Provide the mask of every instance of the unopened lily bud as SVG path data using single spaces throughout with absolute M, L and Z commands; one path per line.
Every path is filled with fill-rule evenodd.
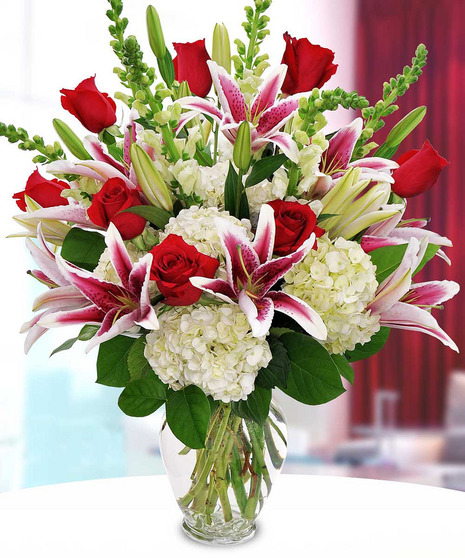
M 426 106 L 419 106 L 413 110 L 398 122 L 392 129 L 385 140 L 385 144 L 390 147 L 398 147 L 402 141 L 420 124 L 424 117 L 427 109 Z
M 191 92 L 187 81 L 182 81 L 179 86 L 177 96 L 178 99 L 189 96 L 191 96 Z
M 140 188 L 150 203 L 168 211 L 172 211 L 173 204 L 170 192 L 151 158 L 142 147 L 134 143 L 130 149 L 131 160 Z
M 146 12 L 146 21 L 150 46 L 157 59 L 163 59 L 166 52 L 166 46 L 160 21 L 157 11 L 153 6 L 149 5 Z
M 251 135 L 250 126 L 247 121 L 243 121 L 238 128 L 237 134 L 234 145 L 233 156 L 234 162 L 238 169 L 246 172 L 249 167 L 251 156 Z
M 216 62 L 218 65 L 224 67 L 229 74 L 231 67 L 231 54 L 229 34 L 225 25 L 223 24 L 216 24 L 214 28 L 212 50 L 212 60 Z

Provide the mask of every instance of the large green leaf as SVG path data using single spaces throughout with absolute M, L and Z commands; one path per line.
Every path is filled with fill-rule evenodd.
M 97 360 L 97 383 L 108 386 L 115 387 L 125 387 L 130 380 L 130 375 L 128 365 L 128 356 L 131 348 L 136 339 L 120 335 L 105 342 L 100 345 Z
M 138 417 L 148 416 L 157 410 L 157 409 L 166 402 L 167 386 L 156 376 L 151 377 L 141 378 L 131 382 L 122 392 L 118 400 L 118 404 L 121 410 L 129 416 Z
M 254 164 L 250 173 L 245 182 L 245 186 L 248 187 L 258 184 L 269 177 L 285 163 L 288 159 L 286 155 L 282 154 L 278 154 L 260 159 Z
M 342 376 L 352 384 L 354 380 L 354 371 L 350 364 L 344 355 L 340 354 L 332 354 L 331 357 L 334 363 L 338 369 L 340 375 Z
M 231 162 L 230 161 L 228 174 L 225 181 L 224 195 L 225 205 L 225 210 L 229 211 L 232 216 L 235 212 L 236 200 L 237 196 L 238 176 Z
M 272 353 L 272 359 L 267 366 L 259 370 L 255 385 L 264 388 L 273 388 L 277 386 L 285 388 L 287 383 L 287 377 L 290 370 L 290 361 L 283 343 L 277 338 L 270 335 L 267 339 L 269 345 Z
M 209 401 L 204 392 L 198 386 L 190 385 L 179 391 L 169 390 L 166 405 L 166 418 L 169 426 L 175 436 L 184 444 L 190 448 L 197 449 L 204 447 L 211 414 L 211 409 Z
M 236 415 L 245 419 L 251 420 L 261 425 L 263 425 L 269 413 L 269 409 L 272 395 L 271 389 L 263 388 L 256 385 L 254 390 L 249 394 L 246 400 L 241 400 L 236 402 L 232 402 L 232 410 Z
M 281 389 L 289 396 L 305 404 L 316 405 L 325 403 L 341 395 L 345 390 L 342 383 L 339 369 L 331 356 L 323 346 L 310 336 L 299 333 L 286 333 L 280 337 L 290 359 L 291 369 L 287 381 L 287 387 Z
M 131 381 L 154 375 L 154 372 L 150 364 L 145 357 L 144 353 L 146 342 L 145 336 L 142 336 L 133 343 L 129 351 L 127 361 Z
M 143 205 L 129 207 L 123 211 L 136 214 L 151 222 L 156 228 L 162 229 L 166 226 L 170 219 L 173 215 L 169 212 L 161 208 L 155 206 Z
M 368 358 L 380 351 L 383 347 L 387 340 L 391 329 L 387 327 L 381 327 L 379 331 L 373 335 L 369 342 L 362 345 L 357 343 L 353 351 L 346 351 L 345 355 L 348 361 L 353 362 Z
M 64 240 L 61 252 L 61 256 L 69 262 L 81 268 L 89 271 L 93 271 L 97 265 L 100 257 L 106 246 L 104 236 L 99 233 L 81 229 L 76 226 L 69 231 Z
M 72 338 L 67 340 L 61 345 L 52 351 L 51 356 L 59 352 L 72 348 L 77 340 L 85 341 L 89 340 L 95 335 L 98 330 L 100 326 L 90 324 L 86 324 L 81 330 L 77 337 Z

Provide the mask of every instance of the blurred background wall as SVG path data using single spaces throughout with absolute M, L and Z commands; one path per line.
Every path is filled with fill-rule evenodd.
M 0 231 L 2 318 L 0 328 L 3 359 L 0 371 L 0 490 L 85 479 L 163 472 L 156 439 L 162 412 L 145 419 L 132 419 L 121 414 L 116 403 L 120 390 L 95 384 L 95 354 L 84 356 L 81 345 L 48 359 L 51 350 L 76 333 L 70 327 L 48 333 L 24 358 L 19 327 L 30 316 L 32 299 L 42 290 L 24 272 L 31 264 L 21 239 L 4 238 L 19 229 L 10 219 L 16 208 L 11 196 L 22 189 L 33 168 L 29 155 L 0 140 L 0 156 L 3 186 L 0 192 Z M 455 264 L 450 270 L 441 260 L 434 261 L 422 279 L 451 278 L 463 283 L 461 224 L 463 209 L 460 174 L 464 154 L 461 128 L 464 118 L 459 105 L 465 85 L 465 39 L 460 30 L 465 4 L 459 0 L 393 0 L 388 3 L 377 0 L 292 0 L 274 0 L 271 10 L 271 35 L 264 44 L 273 64 L 279 63 L 284 49 L 283 31 L 335 50 L 339 70 L 326 87 L 357 88 L 373 102 L 380 97 L 383 81 L 403 70 L 419 42 L 425 42 L 431 54 L 423 79 L 400 100 L 400 111 L 391 117 L 387 129 L 417 104 L 428 104 L 428 116 L 403 148 L 420 147 L 425 136 L 451 163 L 432 192 L 409 202 L 408 216 L 432 216 L 430 228 L 453 239 L 456 248 L 448 251 Z M 393 332 L 385 350 L 377 357 L 357 366 L 355 386 L 333 403 L 312 409 L 279 397 L 290 422 L 290 454 L 286 471 L 388 478 L 465 488 L 465 386 L 462 359 L 441 346 L 437 340 L 413 333 Z M 75 87 L 79 82 L 95 73 L 98 88 L 111 94 L 120 87 L 112 71 L 115 60 L 108 42 L 105 0 L 81 0 L 78 5 L 68 0 L 0 0 L 4 16 L 0 44 L 0 121 L 25 127 L 31 134 L 40 133 L 50 143 L 55 137 L 51 122 L 57 115 L 83 135 L 87 132 L 61 108 L 59 89 Z M 167 41 L 192 41 L 206 36 L 208 49 L 214 24 L 225 20 L 232 38 L 242 35 L 243 1 L 235 0 L 226 4 L 209 0 L 154 2 L 161 16 Z M 128 31 L 138 36 L 149 63 L 153 63 L 145 32 L 145 0 L 126 0 L 125 12 L 131 22 Z M 463 295 L 459 295 L 441 315 L 440 321 L 459 345 L 463 345 Z M 334 129 L 349 122 L 355 115 L 342 111 L 331 115 L 330 126 Z

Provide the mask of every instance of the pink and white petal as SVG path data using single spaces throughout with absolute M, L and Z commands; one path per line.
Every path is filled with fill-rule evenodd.
M 92 305 L 84 308 L 58 312 L 48 313 L 38 321 L 38 325 L 42 327 L 49 328 L 58 327 L 66 325 L 86 324 L 88 323 L 97 324 L 101 324 L 106 314 L 100 310 L 96 306 Z
M 455 343 L 442 329 L 435 318 L 428 311 L 406 303 L 398 302 L 390 309 L 381 315 L 380 324 L 387 327 L 407 330 L 418 331 L 432 336 L 437 338 L 445 345 L 458 352 L 460 351 Z
M 297 251 L 289 255 L 276 258 L 262 264 L 253 272 L 251 280 L 256 287 L 260 295 L 264 296 L 273 285 L 278 281 L 296 264 L 303 260 L 312 248 L 315 241 L 315 235 L 313 232 Z
M 39 338 L 43 336 L 49 329 L 36 325 L 31 328 L 28 332 L 25 340 L 24 347 L 24 351 L 26 355 L 31 348 Z
M 260 264 L 259 258 L 245 232 L 243 228 L 236 225 L 224 218 L 216 218 L 215 221 L 219 238 L 224 252 L 228 283 L 235 286 L 238 278 L 242 284 L 247 284 L 248 278 Z
M 97 172 L 88 167 L 82 165 L 78 163 L 74 163 L 70 161 L 66 160 L 62 160 L 58 161 L 55 161 L 49 164 L 46 169 L 48 172 L 55 175 L 72 174 L 83 176 L 99 181 L 104 181 L 103 177 Z
M 272 136 L 268 136 L 265 138 L 263 138 L 279 147 L 284 154 L 293 162 L 298 163 L 299 153 L 298 147 L 296 143 L 289 134 L 282 132 L 278 132 Z M 256 151 L 262 147 L 261 142 L 260 144 L 260 137 L 257 141 L 252 144 L 252 151 Z
M 124 169 L 124 174 L 128 175 L 127 167 L 128 168 L 130 167 L 131 163 L 130 151 L 131 145 L 137 141 L 137 132 L 136 123 L 133 121 L 137 114 L 134 108 L 130 113 L 129 124 L 126 126 L 124 134 L 124 141 L 123 152 L 124 160 L 126 164 L 127 168 Z M 133 180 L 130 181 L 134 182 Z
M 319 340 L 326 340 L 327 336 L 327 329 L 320 315 L 306 303 L 300 299 L 292 295 L 283 292 L 271 291 L 267 294 L 267 298 L 271 298 L 274 304 L 275 310 L 285 314 L 290 317 L 295 321 L 310 335 Z
M 239 306 L 245 315 L 252 329 L 252 335 L 255 337 L 261 337 L 267 334 L 271 326 L 274 314 L 274 306 L 273 301 L 269 298 L 264 298 L 254 301 L 249 297 L 245 290 L 239 292 L 238 302 Z
M 63 274 L 59 270 L 54 258 L 50 257 L 48 253 L 44 253 L 30 238 L 26 238 L 26 245 L 35 262 L 46 276 L 49 279 L 54 283 L 58 285 L 65 285 L 69 283 Z
M 135 324 L 133 312 L 128 314 L 123 315 L 113 322 L 110 328 L 105 331 L 101 333 L 101 330 L 98 331 L 96 335 L 92 338 L 86 347 L 85 352 L 86 353 L 90 352 L 92 349 L 100 344 L 126 332 L 132 328 Z
M 128 287 L 130 273 L 133 269 L 133 264 L 120 233 L 114 224 L 110 222 L 105 238 L 105 242 L 108 248 L 110 260 L 114 268 L 124 287 Z
M 178 135 L 186 124 L 197 116 L 198 116 L 198 111 L 191 110 L 181 114 L 178 124 L 176 128 L 176 135 Z
M 272 259 L 275 239 L 275 228 L 276 230 L 273 208 L 267 204 L 263 204 L 261 207 L 256 231 L 254 240 L 252 245 L 259 258 L 261 264 Z
M 212 78 L 223 112 L 231 114 L 231 115 L 235 122 L 240 122 L 246 120 L 246 114 L 245 110 L 246 106 L 246 101 L 238 85 L 226 70 L 211 60 L 208 60 L 207 63 L 209 67 Z
M 399 227 L 407 227 L 424 228 L 429 223 L 429 219 L 423 218 L 419 218 L 421 219 L 414 219 L 404 220 L 399 223 Z
M 436 254 L 439 258 L 443 259 L 448 265 L 451 265 L 452 263 L 450 259 L 442 249 L 439 249 Z
M 192 285 L 204 291 L 209 293 L 226 302 L 230 303 L 234 303 L 233 299 L 237 298 L 237 294 L 229 284 L 225 281 L 221 279 L 212 279 L 201 277 L 191 277 L 190 281 Z
M 380 182 L 392 184 L 394 181 L 393 177 L 389 174 L 379 171 L 365 168 L 361 167 L 362 171 L 360 175 L 360 180 L 370 180 L 374 182 Z M 336 178 L 343 175 L 345 173 L 334 173 L 332 177 Z M 348 167 L 355 166 L 351 163 L 349 163 Z
M 440 281 L 432 281 L 416 284 L 412 284 L 408 293 L 402 298 L 402 302 L 404 302 L 418 306 L 436 306 L 454 297 L 460 291 L 460 285 L 453 281 L 444 280 Z
M 60 310 L 80 308 L 84 306 L 88 306 L 89 302 L 75 286 L 69 285 L 50 289 L 36 297 L 33 304 L 33 311 L 46 308 L 53 310 Z
M 287 71 L 287 65 L 282 64 L 273 69 L 261 86 L 252 106 L 251 113 L 251 118 L 253 121 L 255 117 L 269 108 L 274 105 L 278 94 L 284 81 Z
M 363 121 L 360 117 L 355 119 L 352 123 L 340 129 L 329 141 L 329 147 L 325 154 L 327 165 L 333 168 L 339 168 L 343 169 L 347 168 L 352 156 L 355 145 L 362 131 L 363 125 Z
M 46 219 L 64 221 L 88 226 L 93 228 L 92 223 L 87 216 L 86 209 L 77 205 L 64 206 L 57 206 L 38 209 L 29 213 L 25 213 L 22 217 L 25 221 L 29 221 L 37 219 Z
M 407 242 L 402 239 L 391 237 L 384 237 L 372 236 L 364 235 L 361 240 L 361 247 L 367 254 L 374 250 L 387 246 L 393 246 L 403 244 Z
M 176 101 L 182 108 L 188 109 L 192 111 L 196 111 L 210 116 L 214 119 L 216 123 L 221 124 L 223 117 L 223 112 L 218 109 L 213 103 L 207 100 L 200 97 L 189 96 L 181 98 Z
M 294 95 L 280 101 L 263 112 L 260 117 L 256 129 L 259 136 L 269 136 L 273 135 L 284 126 L 287 121 L 292 118 L 299 105 L 299 96 Z
M 378 236 L 382 237 L 389 236 L 391 232 L 395 229 L 399 223 L 406 208 L 402 209 L 393 216 L 381 222 L 375 224 L 370 227 L 366 230 L 365 234 L 369 236 Z
M 127 187 L 131 189 L 135 189 L 138 187 L 135 183 L 128 179 L 126 175 L 115 168 L 111 165 L 104 162 L 96 161 L 81 161 L 79 166 L 88 167 L 100 174 L 102 178 L 99 180 L 105 181 L 111 178 L 119 178 L 124 181 Z
M 102 145 L 95 136 L 86 136 L 83 141 L 84 147 L 88 152 L 95 160 L 104 162 L 114 167 L 122 173 L 125 173 L 125 167 L 105 151 Z
M 396 169 L 400 166 L 396 162 L 389 159 L 378 157 L 366 157 L 368 158 L 359 159 L 350 163 L 351 166 L 358 167 L 366 168 L 387 173 L 392 170 Z
M 422 228 L 412 227 L 397 227 L 391 232 L 390 236 L 393 237 L 403 239 L 407 242 L 412 237 L 416 238 L 420 241 L 425 238 L 427 239 L 428 243 L 435 244 L 441 246 L 452 247 L 452 241 L 446 237 L 441 236 L 435 232 L 427 230 Z
M 141 307 L 141 312 L 139 317 L 135 319 L 135 323 L 140 326 L 146 329 L 151 330 L 158 330 L 160 326 L 155 310 L 152 306 L 145 306 L 143 313 Z
M 132 266 L 132 269 L 129 275 L 128 284 L 128 289 L 136 295 L 140 296 L 145 295 L 150 303 L 149 288 L 150 272 L 153 256 L 151 253 L 147 253 Z

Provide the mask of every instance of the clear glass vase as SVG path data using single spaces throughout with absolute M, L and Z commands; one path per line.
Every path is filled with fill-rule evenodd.
M 252 421 L 240 418 L 232 412 L 230 404 L 219 403 L 211 418 L 205 448 L 198 450 L 187 448 L 174 436 L 164 419 L 160 434 L 160 446 L 165 467 L 178 503 L 184 514 L 183 529 L 188 536 L 203 543 L 225 545 L 236 544 L 250 539 L 255 534 L 255 521 L 283 464 L 287 449 L 287 429 L 282 409 L 272 400 L 268 417 L 262 426 Z

